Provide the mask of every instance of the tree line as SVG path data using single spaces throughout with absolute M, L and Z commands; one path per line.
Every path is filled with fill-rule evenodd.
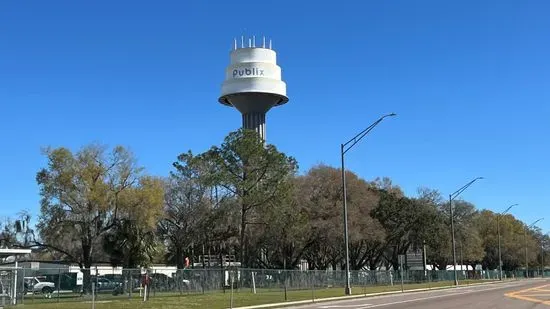
M 63 147 L 45 149 L 47 164 L 37 172 L 36 180 L 40 191 L 40 210 L 36 226 L 32 226 L 28 212 L 1 225 L 0 242 L 1 246 L 31 247 L 36 249 L 35 257 L 44 260 L 66 261 L 79 264 L 85 275 L 94 263 L 107 263 L 128 268 L 145 267 L 155 263 L 171 264 L 184 269 L 186 258 L 198 263 L 203 255 L 234 255 L 243 267 L 262 268 L 295 269 L 304 259 L 310 269 L 345 269 L 344 255 L 341 170 L 327 165 L 314 166 L 299 175 L 297 161 L 270 144 L 264 145 L 254 131 L 239 130 L 229 134 L 222 144 L 197 155 L 189 151 L 178 155 L 168 176 L 162 177 L 148 175 L 131 152 L 120 146 L 110 149 L 100 145 L 88 145 L 75 152 Z M 398 267 L 398 255 L 426 247 L 427 263 L 441 269 L 452 263 L 449 205 L 437 189 L 419 188 L 416 196 L 406 196 L 400 187 L 386 177 L 368 181 L 346 170 L 349 223 L 349 263 L 352 270 Z M 482 265 L 484 269 L 496 269 L 498 265 L 497 213 L 479 208 L 464 200 L 453 201 L 456 239 L 459 261 L 466 265 Z M 500 217 L 503 270 L 513 270 L 524 266 L 526 260 L 531 265 L 541 265 L 543 253 L 550 248 L 550 240 L 539 229 L 530 228 L 509 213 Z

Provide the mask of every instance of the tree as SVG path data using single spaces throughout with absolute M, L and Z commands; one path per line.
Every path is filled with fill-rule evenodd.
M 477 226 L 475 223 L 478 213 L 474 205 L 463 200 L 454 200 L 452 204 L 454 212 L 454 224 L 456 259 L 457 264 L 464 263 L 470 265 L 474 268 L 477 264 L 481 263 L 485 255 L 483 241 Z M 452 256 L 452 241 L 450 236 L 451 232 L 450 228 L 450 210 L 448 201 L 442 201 L 439 206 L 440 218 L 439 222 L 441 233 L 445 233 L 445 229 L 447 230 L 446 234 L 449 235 L 449 240 L 444 240 L 450 244 L 446 249 L 449 253 L 448 255 L 443 252 L 439 253 L 441 260 L 441 264 L 445 260 L 444 256 L 448 256 L 448 260 L 446 264 L 453 263 Z M 445 244 L 440 243 L 441 250 L 445 248 Z M 442 234 L 442 238 L 446 238 L 445 234 Z
M 436 216 L 433 222 L 432 237 L 426 238 L 428 264 L 429 263 L 433 264 L 438 270 L 446 270 L 447 265 L 452 264 L 452 243 L 449 225 L 449 215 L 439 211 Z
M 379 263 L 383 259 L 387 262 L 387 266 L 392 266 L 397 270 L 398 264 L 398 255 L 405 254 L 411 249 L 420 249 L 430 235 L 434 230 L 433 226 L 436 221 L 437 215 L 435 210 L 432 205 L 421 200 L 406 197 L 399 188 L 387 186 L 377 189 L 380 196 L 378 206 L 371 211 L 372 216 L 379 221 L 386 234 L 385 244 L 381 248 L 377 254 L 376 263 Z
M 287 195 L 291 187 L 291 182 L 297 170 L 297 163 L 295 159 L 279 152 L 274 145 L 265 145 L 256 132 L 252 130 L 245 130 L 241 129 L 228 135 L 220 147 L 213 147 L 203 155 L 209 163 L 211 181 L 231 193 L 237 200 L 240 207 L 239 230 L 239 252 L 242 265 L 251 267 L 251 258 L 254 252 L 248 252 L 250 242 L 249 225 L 262 224 L 262 219 L 258 215 L 258 208 L 265 207 L 281 196 Z
M 537 269 L 540 270 L 540 259 L 542 240 L 543 236 L 542 231 L 539 227 L 533 227 L 529 228 L 525 227 L 524 232 L 524 246 L 523 250 L 527 249 L 528 270 L 532 271 Z
M 172 171 L 166 183 L 165 206 L 165 215 L 159 224 L 159 233 L 169 244 L 169 260 L 177 265 L 179 269 L 185 268 L 185 256 L 190 257 L 193 253 L 193 247 L 212 246 L 221 248 L 224 243 L 236 235 L 235 203 L 233 198 L 225 191 L 214 184 L 210 163 L 204 155 L 195 156 L 190 152 L 178 155 L 178 161 L 173 164 L 176 171 Z
M 17 238 L 16 234 L 17 234 L 14 223 L 11 220 L 7 219 L 0 226 L 0 248 L 7 248 L 12 246 L 17 242 Z
M 345 268 L 344 254 L 342 194 L 341 170 L 325 165 L 318 165 L 311 168 L 305 175 L 298 177 L 297 182 L 296 194 L 297 204 L 302 206 L 308 227 L 307 232 L 309 239 L 307 250 L 303 253 L 308 262 L 311 269 L 323 269 L 340 267 Z M 378 247 L 383 243 L 384 233 L 379 223 L 370 216 L 370 212 L 377 204 L 377 195 L 372 189 L 372 185 L 368 183 L 350 171 L 346 171 L 347 183 L 349 244 L 350 254 L 350 268 L 355 270 L 360 269 L 369 264 Z
M 441 206 L 446 202 L 439 191 L 421 186 L 417 191 L 417 201 L 422 204 L 425 209 L 429 213 L 428 218 L 423 224 L 423 234 L 422 238 L 426 247 L 427 263 L 433 265 L 438 269 L 446 269 L 447 264 L 452 263 L 451 248 L 451 237 L 449 231 L 449 216 L 441 210 Z
M 525 246 L 524 235 L 525 227 L 523 223 L 515 218 L 511 214 L 507 214 L 500 217 L 501 250 L 502 254 L 503 270 L 510 271 L 515 269 L 525 264 Z M 498 252 L 497 215 L 491 211 L 487 210 L 482 210 L 476 218 L 475 223 L 484 247 L 485 255 L 482 262 L 482 266 L 486 269 L 498 269 Z
M 379 251 L 384 247 L 387 234 L 380 222 L 371 216 L 372 211 L 378 206 L 380 198 L 378 190 L 371 184 L 360 178 L 355 173 L 347 172 L 346 181 L 347 190 L 349 238 L 350 264 L 350 269 L 355 270 L 360 270 L 367 266 L 373 269 Z
M 143 168 L 137 166 L 135 157 L 125 148 L 118 146 L 108 153 L 105 147 L 97 145 L 87 145 L 75 153 L 64 147 L 45 150 L 48 162 L 47 166 L 38 172 L 36 179 L 40 188 L 41 208 L 38 225 L 38 230 L 42 240 L 36 244 L 62 254 L 66 260 L 78 263 L 84 275 L 85 291 L 89 290 L 91 264 L 107 257 L 102 249 L 104 237 L 120 224 L 120 219 L 129 214 L 141 213 L 139 223 L 148 226 L 156 219 L 157 211 L 162 205 L 157 197 L 163 193 L 156 182 L 151 180 L 143 175 Z
M 275 268 L 294 269 L 299 263 L 304 254 L 305 250 L 311 245 L 311 241 L 309 237 L 309 223 L 307 219 L 307 210 L 304 204 L 300 202 L 301 195 L 297 191 L 299 180 L 295 178 L 289 194 L 271 202 L 270 207 L 263 207 L 258 209 L 258 216 L 262 218 L 263 224 L 258 224 L 251 226 L 251 233 L 260 236 L 255 238 L 256 242 L 254 244 L 258 262 L 262 267 Z
M 151 264 L 159 246 L 156 234 L 156 227 L 162 216 L 163 196 L 163 187 L 164 183 L 161 179 L 150 177 L 140 177 L 137 187 L 130 187 L 120 195 L 119 199 L 127 199 L 121 203 L 126 206 L 119 211 L 119 216 L 111 230 L 106 233 L 103 239 L 103 248 L 109 256 L 112 265 L 127 268 L 147 267 Z
M 329 166 L 323 165 L 313 166 L 304 176 L 299 176 L 296 181 L 296 199 L 298 204 L 304 206 L 304 214 L 308 223 L 307 234 L 311 244 L 304 253 L 304 257 L 308 262 L 310 268 L 324 270 L 330 267 L 335 268 L 337 263 L 341 261 L 342 257 L 343 241 L 343 234 L 341 194 L 341 180 L 339 170 Z
M 548 234 L 543 234 L 541 240 L 541 262 L 542 268 L 544 271 L 548 269 L 548 265 L 550 265 L 550 255 L 549 257 L 548 252 L 550 249 L 550 235 Z M 546 277 L 546 272 L 545 275 Z
M 5 222 L 0 227 L 0 248 L 15 247 L 19 247 L 26 248 L 31 247 L 33 242 L 35 238 L 34 230 L 31 224 L 31 214 L 27 211 L 20 211 L 15 220 L 11 218 L 6 218 Z
M 475 266 L 482 262 L 485 256 L 485 248 L 476 223 L 476 219 L 479 214 L 474 205 L 468 202 L 461 200 L 457 200 L 453 202 L 455 220 L 455 232 L 457 256 L 458 256 L 457 262 L 462 264 L 463 263 L 470 265 L 475 269 Z M 449 209 L 446 206 L 446 211 Z

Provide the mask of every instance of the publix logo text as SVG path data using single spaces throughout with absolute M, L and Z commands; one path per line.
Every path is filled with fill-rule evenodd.
M 263 69 L 253 68 L 247 68 L 243 69 L 234 69 L 232 73 L 233 78 L 237 77 L 250 76 L 264 76 L 264 71 Z

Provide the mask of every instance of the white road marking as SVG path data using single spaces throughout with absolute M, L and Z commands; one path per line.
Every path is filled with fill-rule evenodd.
M 445 293 L 434 298 L 433 296 L 405 301 L 406 302 L 420 301 L 426 299 L 443 297 L 488 291 L 508 288 L 533 284 L 532 280 L 527 282 L 523 281 L 515 281 L 503 283 L 498 283 L 493 285 L 495 287 L 490 287 L 491 285 L 487 284 L 478 284 L 467 286 L 462 286 L 451 288 L 426 290 L 420 291 L 413 291 L 411 290 L 404 294 L 397 294 L 362 297 L 354 299 L 336 299 L 330 301 L 331 305 L 328 304 L 324 305 L 318 304 L 317 306 L 305 305 L 300 305 L 296 304 L 296 306 L 288 307 L 290 309 L 321 308 L 325 308 L 328 306 L 336 306 L 332 308 L 343 308 L 347 305 L 335 305 L 339 302 L 354 302 L 379 300 L 403 296 L 411 296 L 432 293 Z M 365 309 L 386 306 L 394 304 L 399 304 L 400 302 L 395 303 L 377 304 L 369 304 L 363 303 L 352 308 L 361 309 Z M 475 286 L 481 289 L 471 289 Z
M 317 307 L 320 308 L 352 308 L 364 306 L 369 305 L 371 304 L 359 304 L 355 305 L 329 305 Z
M 500 287 L 492 288 L 476 290 L 468 290 L 464 292 L 445 294 L 447 295 L 439 295 L 426 297 L 407 300 L 391 302 L 390 303 L 378 304 L 370 305 L 365 303 L 365 307 L 359 307 L 356 309 L 366 309 L 394 305 L 407 303 L 426 300 L 447 297 L 451 296 L 468 294 L 488 291 L 501 289 L 509 287 L 509 286 L 504 287 Z

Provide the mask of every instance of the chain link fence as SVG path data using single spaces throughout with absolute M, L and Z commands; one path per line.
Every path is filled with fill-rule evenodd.
M 39 308 L 39 304 L 59 303 L 58 308 L 74 308 L 75 301 L 80 303 L 78 308 L 96 308 L 95 305 L 102 302 L 163 300 L 176 297 L 180 299 L 195 295 L 204 295 L 205 299 L 219 300 L 226 304 L 225 308 L 247 303 L 247 299 L 263 299 L 267 302 L 280 302 L 296 300 L 316 299 L 326 297 L 343 296 L 346 280 L 345 271 L 337 270 L 290 270 L 227 268 L 217 268 L 183 269 L 157 267 L 149 269 L 95 268 L 83 270 L 78 268 L 65 267 L 41 269 L 17 268 L 0 268 L 0 307 L 22 305 Z M 362 270 L 350 272 L 350 283 L 354 294 L 364 294 L 440 287 L 454 285 L 454 272 L 437 270 L 381 271 Z M 499 279 L 499 271 L 459 271 L 456 275 L 460 283 L 465 284 Z M 525 272 L 517 272 L 505 272 L 505 278 L 512 279 L 525 277 Z M 537 276 L 535 272 L 528 274 L 532 277 Z

